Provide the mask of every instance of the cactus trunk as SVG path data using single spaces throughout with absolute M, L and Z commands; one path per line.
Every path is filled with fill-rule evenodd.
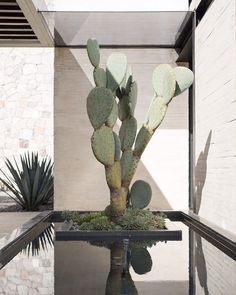
M 124 250 L 123 241 L 118 241 L 120 242 L 116 242 L 111 246 L 110 253 L 110 271 L 107 279 L 105 295 L 115 295 L 120 294 L 122 286 L 122 278 L 123 268 L 124 254 Z
M 116 222 L 116 221 L 119 217 L 123 215 L 126 209 L 126 204 L 128 193 L 128 189 L 124 187 L 119 188 L 121 189 L 111 189 L 110 196 L 110 217 L 112 221 Z

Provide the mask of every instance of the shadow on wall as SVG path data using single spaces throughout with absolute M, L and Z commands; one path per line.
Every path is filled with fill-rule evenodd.
M 83 69 L 83 64 L 89 62 L 83 59 L 84 52 L 79 49 L 55 48 L 55 74 L 54 91 L 55 95 L 54 106 L 54 118 L 55 134 L 54 138 L 55 142 L 54 147 L 55 151 L 55 210 L 103 210 L 109 201 L 109 192 L 106 184 L 105 177 L 104 168 L 93 156 L 90 144 L 90 139 L 93 131 L 87 116 L 86 105 L 86 99 L 89 92 L 93 86 Z M 138 175 L 142 179 L 144 179 L 151 183 L 155 199 L 154 207 L 158 209 L 171 209 L 167 200 L 142 163 L 140 163 Z
M 198 159 L 195 169 L 196 173 L 196 180 L 195 203 L 195 213 L 198 214 L 200 210 L 202 198 L 202 194 L 206 179 L 207 173 L 207 160 L 211 142 L 212 132 L 213 131 L 210 131 L 205 145 L 204 151 L 201 152 Z M 200 235 L 196 234 L 195 233 L 196 245 L 196 266 L 199 280 L 200 284 L 204 290 L 205 295 L 208 295 L 209 293 L 207 281 L 207 271 L 206 262 L 202 245 L 202 239 Z
M 196 187 L 195 192 L 195 205 L 194 212 L 198 215 L 200 210 L 202 198 L 202 192 L 205 184 L 207 173 L 207 160 L 210 147 L 211 139 L 212 135 L 212 131 L 210 131 L 205 145 L 204 151 L 201 151 L 201 152 L 197 161 L 196 167 L 195 168 L 195 172 L 196 178 L 195 183 Z

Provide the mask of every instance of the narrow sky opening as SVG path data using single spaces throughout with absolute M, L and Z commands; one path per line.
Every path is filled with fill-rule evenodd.
M 72 0 L 68 1 L 69 0 L 44 0 L 47 4 L 48 10 L 61 11 L 184 11 L 188 10 L 188 0 L 147 0 L 143 1 L 131 0 L 86 0 L 87 1 L 81 0 L 75 0 L 77 1 Z M 39 4 L 43 0 L 34 0 L 39 8 L 39 9 L 43 9 L 43 6 Z

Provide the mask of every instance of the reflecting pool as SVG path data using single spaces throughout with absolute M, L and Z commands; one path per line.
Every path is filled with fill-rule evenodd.
M 136 295 L 169 294 L 167 295 L 202 294 L 224 295 L 231 294 L 236 294 L 236 262 L 179 221 L 174 223 L 182 230 L 183 236 L 182 241 L 168 241 L 164 242 L 143 240 L 89 241 L 54 241 L 54 225 L 52 225 L 24 248 L 6 265 L 0 271 L 0 294 L 55 294 L 62 295 L 66 294 L 101 295 L 119 295 L 123 294 Z

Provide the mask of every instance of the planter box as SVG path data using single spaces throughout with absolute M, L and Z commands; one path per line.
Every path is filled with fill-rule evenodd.
M 56 227 L 55 232 L 55 237 L 57 241 L 76 240 L 117 240 L 124 239 L 145 240 L 168 241 L 172 240 L 175 241 L 182 240 L 182 231 L 176 227 L 174 223 L 168 219 L 166 219 L 166 229 L 148 230 L 133 230 L 111 231 L 101 231 L 79 230 L 71 230 L 72 223 L 66 222 L 60 224 Z

